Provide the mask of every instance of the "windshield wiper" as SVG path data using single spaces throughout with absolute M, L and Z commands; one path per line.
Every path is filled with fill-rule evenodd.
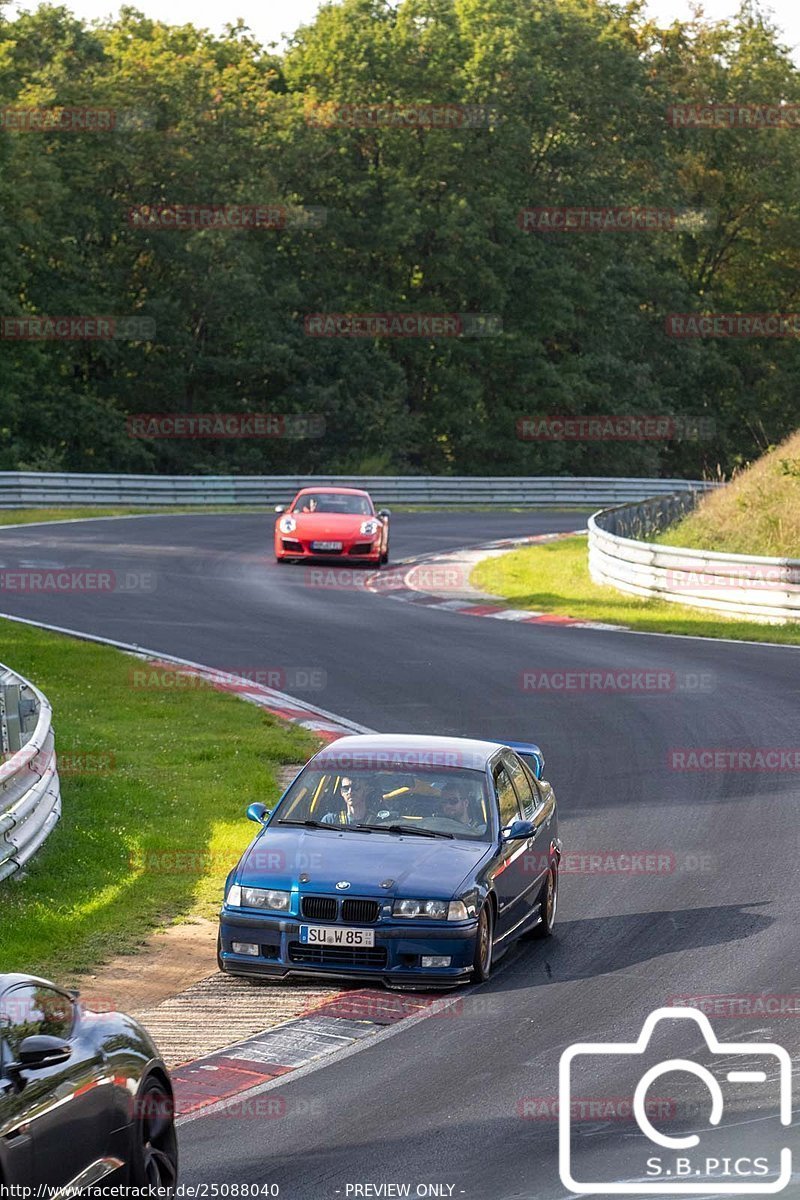
M 297 820 L 291 820 L 281 819 L 278 823 L 292 826 L 328 830 L 340 831 L 344 830 L 357 829 L 372 831 L 371 827 L 365 826 L 351 825 L 317 821 L 313 819 Z
M 423 837 L 453 839 L 455 835 L 453 833 L 442 831 L 437 831 L 404 825 L 394 824 L 390 825 L 359 825 L 354 827 L 365 830 L 387 832 L 398 834 L 406 834 Z

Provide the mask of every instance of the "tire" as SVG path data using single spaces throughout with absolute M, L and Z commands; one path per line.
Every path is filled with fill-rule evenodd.
M 531 932 L 531 937 L 538 940 L 546 939 L 553 935 L 557 911 L 559 882 L 558 869 L 554 863 L 549 869 L 547 877 L 543 885 L 540 895 L 541 912 L 542 920 Z
M 130 1185 L 138 1187 L 157 1187 L 172 1190 L 177 1182 L 178 1174 L 178 1150 L 174 1119 L 174 1101 L 165 1082 L 158 1075 L 149 1075 L 141 1086 L 135 1106 L 131 1134 Z
M 487 901 L 482 908 L 479 916 L 472 972 L 473 982 L 484 982 L 489 979 L 492 967 L 493 947 L 493 934 L 494 920 L 491 902 Z
M 379 562 L 384 565 L 388 564 L 389 558 L 389 549 L 387 545 L 386 551 L 381 554 Z

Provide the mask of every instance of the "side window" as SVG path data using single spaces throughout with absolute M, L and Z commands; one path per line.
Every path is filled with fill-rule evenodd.
M 526 766 L 526 772 L 531 784 L 535 805 L 537 807 L 544 803 L 545 795 L 540 781 L 536 779 L 532 771 Z
M 73 1003 L 67 995 L 45 986 L 24 985 L 7 991 L 0 999 L 0 1028 L 11 1055 L 15 1058 L 22 1041 L 27 1037 L 35 1035 L 50 1035 L 66 1039 L 71 1035 L 74 1016 Z
M 538 800 L 523 763 L 514 755 L 504 755 L 503 760 L 518 795 L 523 815 L 527 820 L 532 818 Z
M 515 791 L 505 767 L 501 765 L 495 770 L 494 779 L 499 805 L 501 829 L 507 827 L 520 817 L 519 803 Z

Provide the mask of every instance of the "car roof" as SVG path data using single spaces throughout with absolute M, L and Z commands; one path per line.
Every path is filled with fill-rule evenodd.
M 320 759 L 342 760 L 340 765 L 345 766 L 348 759 L 352 759 L 351 766 L 358 766 L 361 758 L 365 766 L 371 765 L 371 759 L 378 765 L 385 755 L 391 761 L 395 756 L 420 754 L 420 765 L 443 766 L 465 766 L 471 769 L 482 769 L 499 752 L 499 744 L 492 741 L 459 737 L 411 734 L 369 734 L 365 735 L 351 735 L 339 738 L 322 748 L 312 761 Z M 426 756 L 440 756 L 444 761 L 426 762 Z M 386 765 L 390 769 L 397 769 L 397 763 L 389 761 Z
M 0 994 L 13 986 L 26 983 L 41 986 L 54 987 L 58 986 L 42 978 L 22 973 L 6 973 L 0 975 Z
M 320 484 L 321 485 L 312 485 L 299 489 L 295 496 L 299 496 L 311 492 L 319 492 L 350 495 L 356 495 L 369 497 L 369 492 L 364 489 L 361 489 L 352 487 Z

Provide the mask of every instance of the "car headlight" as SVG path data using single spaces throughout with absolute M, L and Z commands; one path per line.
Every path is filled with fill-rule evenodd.
M 234 884 L 230 886 L 226 895 L 225 901 L 227 905 L 235 907 L 240 907 L 242 903 L 242 891 L 241 886 L 237 884 Z
M 296 527 L 296 520 L 290 516 L 283 516 L 279 522 L 279 530 L 283 533 L 289 534 L 295 531 Z
M 366 536 L 373 536 L 378 533 L 381 523 L 374 519 L 370 519 L 363 522 L 360 527 L 360 534 Z
M 248 887 L 242 886 L 241 891 L 241 906 L 278 911 L 288 911 L 290 906 L 291 893 L 286 891 Z
M 442 900 L 404 899 L 395 901 L 393 907 L 393 915 L 397 917 L 442 920 L 457 920 L 466 919 L 466 909 L 460 901 L 450 902 Z M 454 908 L 463 910 L 464 914 L 451 915 Z

